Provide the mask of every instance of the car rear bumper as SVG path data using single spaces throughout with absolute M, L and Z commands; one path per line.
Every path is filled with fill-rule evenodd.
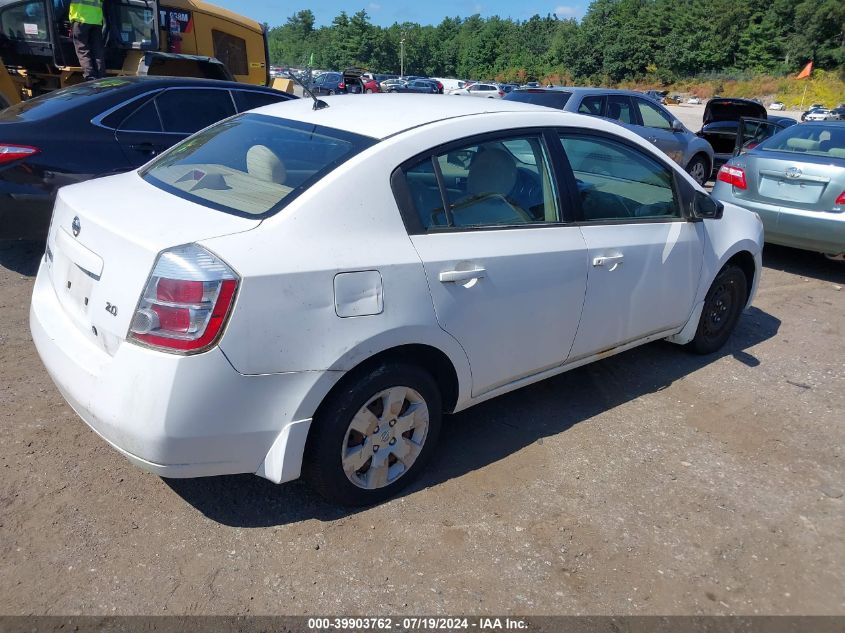
M 728 202 L 755 212 L 760 216 L 764 227 L 764 237 L 766 242 L 802 249 L 832 254 L 845 253 L 845 213 L 835 213 L 820 211 L 811 211 L 763 203 L 734 196 L 731 186 L 719 181 L 713 189 L 714 197 L 724 202 Z
M 52 380 L 77 414 L 99 435 L 135 464 L 162 477 L 192 477 L 253 472 L 280 482 L 298 477 L 310 419 L 296 416 L 321 376 L 321 372 L 298 372 L 253 376 L 237 373 L 218 347 L 199 355 L 183 356 L 161 352 L 122 342 L 113 357 L 96 346 L 68 319 L 60 304 L 42 263 L 34 288 L 30 313 L 30 325 L 34 344 Z

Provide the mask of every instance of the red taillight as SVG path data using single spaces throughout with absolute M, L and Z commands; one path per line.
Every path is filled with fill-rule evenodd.
M 499 96 L 502 97 L 505 95 L 505 92 L 501 90 L 499 91 L 498 92 Z
M 204 351 L 218 340 L 232 306 L 239 283 L 238 277 L 225 263 L 198 245 L 187 245 L 163 252 L 156 262 L 132 321 L 128 338 L 146 345 L 171 351 L 192 352 Z
M 838 197 L 835 201 L 836 206 L 837 205 L 845 205 L 845 191 L 843 191 Z
M 341 90 L 344 90 L 346 87 L 344 82 L 342 82 L 338 84 L 338 88 Z
M 0 144 L 0 164 L 11 162 L 20 159 L 30 157 L 41 152 L 38 148 L 30 146 L 4 144 Z
M 745 173 L 742 168 L 727 165 L 723 165 L 719 170 L 717 176 L 717 180 L 728 183 L 737 188 L 743 190 L 747 189 L 747 183 Z

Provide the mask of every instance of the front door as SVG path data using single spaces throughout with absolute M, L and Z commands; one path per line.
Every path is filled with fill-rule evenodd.
M 588 249 L 589 273 L 582 321 L 570 355 L 570 361 L 596 354 L 645 337 L 682 327 L 690 316 L 698 286 L 702 263 L 704 236 L 702 223 L 688 222 L 683 217 L 672 170 L 634 145 L 597 133 L 563 132 L 560 137 L 579 190 L 581 230 Z
M 544 140 L 540 134 L 529 133 L 467 143 L 461 147 L 430 156 L 404 171 L 419 228 L 410 237 L 423 263 L 439 324 L 463 346 L 472 369 L 472 393 L 476 396 L 513 381 L 565 363 L 579 323 L 586 284 L 587 264 L 585 245 L 578 226 L 561 224 L 557 195 Z
M 672 129 L 674 119 L 660 106 L 644 98 L 632 97 L 635 107 L 640 117 L 640 126 L 630 126 L 636 132 L 650 141 L 677 163 L 682 165 L 684 152 L 683 136 Z

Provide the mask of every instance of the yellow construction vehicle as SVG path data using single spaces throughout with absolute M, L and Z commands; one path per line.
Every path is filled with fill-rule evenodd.
M 229 79 L 259 85 L 268 85 L 270 77 L 266 29 L 262 24 L 199 0 L 125 0 L 104 0 L 105 23 L 103 27 L 107 75 L 163 75 Z M 0 0 L 0 108 L 82 81 L 82 75 L 73 45 L 68 13 L 71 0 Z

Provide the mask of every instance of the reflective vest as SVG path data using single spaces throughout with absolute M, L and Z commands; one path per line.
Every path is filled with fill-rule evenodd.
M 102 0 L 76 0 L 70 4 L 69 11 L 69 21 L 86 24 L 103 25 L 103 17 Z

